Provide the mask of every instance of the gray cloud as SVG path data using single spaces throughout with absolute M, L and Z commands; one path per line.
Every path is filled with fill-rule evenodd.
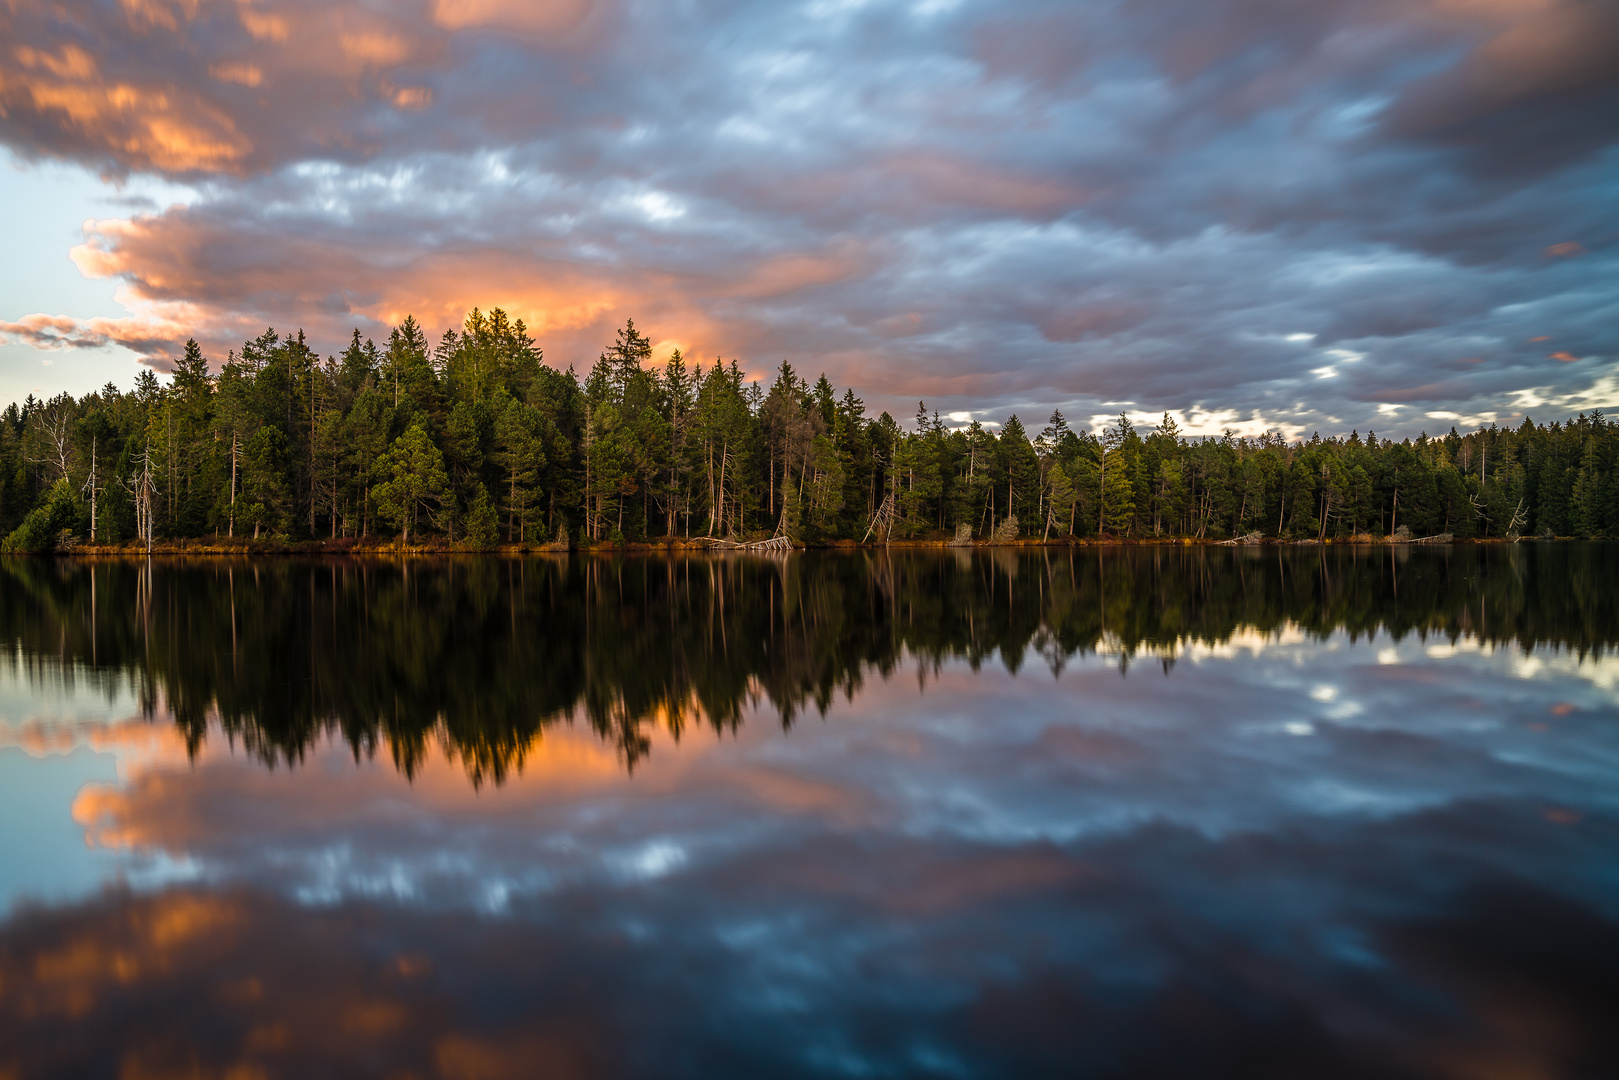
M 919 395 L 946 412 L 1133 401 L 1145 410 L 1204 408 L 1296 427 L 1419 428 L 1424 410 L 1509 417 L 1533 400 L 1570 408 L 1613 403 L 1618 161 L 1611 9 L 1575 0 L 1523 9 L 1450 0 L 1408 6 L 1364 0 L 1302 6 L 1257 0 L 1096 6 L 956 4 L 647 5 L 450 0 L 396 6 L 131 2 L 63 8 L 20 2 L 0 14 L 11 52 L 0 58 L 0 137 L 22 154 L 66 157 L 99 169 L 158 172 L 196 185 L 195 202 L 98 229 L 80 266 L 130 282 L 136 317 L 101 339 L 176 343 L 194 331 L 217 353 L 266 324 L 306 327 L 331 349 L 357 324 L 369 334 L 408 311 L 441 328 L 474 304 L 499 304 L 528 319 L 554 363 L 586 363 L 625 315 L 697 355 L 727 354 L 762 372 L 782 359 L 861 387 L 871 405 L 906 410 Z M 62 343 L 88 332 L 51 323 Z

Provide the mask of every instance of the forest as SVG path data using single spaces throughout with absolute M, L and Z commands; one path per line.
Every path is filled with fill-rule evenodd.
M 168 383 L 143 369 L 133 387 L 10 405 L 0 416 L 0 533 L 5 551 L 33 552 L 202 538 L 234 544 L 353 541 L 488 550 L 504 545 L 584 548 L 675 539 L 789 537 L 797 543 L 1191 538 L 1315 540 L 1619 535 L 1618 429 L 1601 414 L 1396 441 L 1360 433 L 1290 442 L 1279 435 L 1186 438 L 1169 416 L 1146 432 L 1122 415 L 1099 435 L 1075 429 L 1055 410 L 1038 430 L 1015 414 L 998 425 L 949 427 L 922 403 L 906 426 L 885 412 L 872 419 L 854 390 L 808 380 L 784 361 L 767 387 L 732 362 L 690 363 L 678 353 L 653 366 L 651 341 L 629 320 L 584 378 L 548 365 L 523 322 L 498 309 L 472 312 L 433 346 L 412 317 L 392 329 L 383 348 L 355 333 L 341 355 L 322 357 L 298 334 L 267 332 L 232 351 L 216 370 L 191 340 Z

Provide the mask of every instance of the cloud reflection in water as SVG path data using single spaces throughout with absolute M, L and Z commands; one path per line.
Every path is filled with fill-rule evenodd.
M 734 728 L 653 726 L 634 772 L 587 723 L 548 725 L 502 784 L 473 786 L 456 751 L 426 753 L 409 776 L 329 730 L 273 769 L 210 732 L 195 763 L 152 757 L 118 785 L 83 792 L 75 809 L 93 840 L 195 863 L 200 882 L 18 912 L 0 931 L 0 1062 L 22 1071 L 303 1075 L 322 1070 L 425 1075 L 1119 1075 L 1374 1076 L 1599 1075 L 1619 1060 L 1604 1006 L 1619 990 L 1614 657 L 1377 631 L 1306 632 L 1289 619 L 1269 630 L 1181 643 L 1172 667 L 1131 666 L 1109 650 L 1069 653 L 1060 671 L 902 649 L 824 713 L 781 731 L 774 702 L 755 698 Z

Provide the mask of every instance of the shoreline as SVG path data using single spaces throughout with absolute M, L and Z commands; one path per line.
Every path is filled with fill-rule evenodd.
M 393 541 L 343 539 L 310 541 L 224 540 L 211 538 L 160 541 L 149 552 L 137 542 L 114 544 L 81 544 L 51 552 L 19 552 L 15 555 L 85 558 L 173 555 L 239 557 L 243 556 L 460 555 L 492 555 L 639 554 L 686 552 L 733 553 L 739 549 L 720 550 L 705 542 L 681 538 L 563 547 L 552 544 L 501 544 L 490 547 L 469 547 L 446 541 L 405 546 Z M 1361 537 L 1354 538 L 1221 540 L 1192 538 L 1102 538 L 1021 539 L 1009 542 L 984 540 L 959 543 L 952 540 L 838 541 L 793 544 L 793 550 L 979 550 L 1153 547 L 1221 547 L 1244 548 L 1273 547 L 1355 547 L 1402 548 L 1442 546 L 1450 544 L 1505 545 L 1517 542 L 1558 542 L 1588 539 L 1577 537 L 1470 538 L 1396 540 L 1388 537 Z

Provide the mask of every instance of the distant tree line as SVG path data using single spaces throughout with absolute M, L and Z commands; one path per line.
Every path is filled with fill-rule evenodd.
M 1368 433 L 1290 443 L 1279 435 L 1185 438 L 1169 416 L 1144 435 L 1123 415 L 1099 436 L 1072 429 L 1058 411 L 1033 435 L 1015 414 L 995 432 L 976 422 L 951 430 L 921 403 L 908 431 L 885 412 L 873 420 L 851 388 L 840 395 L 824 375 L 811 384 L 784 362 L 768 387 L 747 380 L 735 361 L 689 364 L 678 352 L 660 368 L 651 368 L 652 343 L 629 321 L 583 379 L 547 365 L 524 324 L 498 309 L 472 312 L 434 346 L 408 316 L 380 348 L 356 332 L 340 356 L 322 359 L 303 338 L 269 330 L 230 354 L 216 375 L 192 340 L 167 386 L 144 370 L 133 388 L 13 404 L 0 415 L 0 534 L 11 551 L 52 550 L 65 536 L 102 543 L 202 536 L 291 538 L 396 537 L 408 544 L 429 537 L 473 547 L 565 541 L 576 546 L 671 537 L 787 535 L 810 542 L 877 537 L 1225 537 L 1256 534 L 1293 538 L 1452 534 L 1459 538 L 1529 535 L 1619 536 L 1618 433 L 1599 412 L 1562 422 L 1393 441 Z

